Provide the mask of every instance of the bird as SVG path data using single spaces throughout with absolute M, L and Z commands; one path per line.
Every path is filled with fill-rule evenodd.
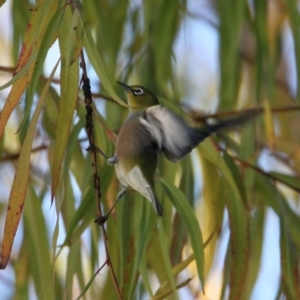
M 117 203 L 124 195 L 129 190 L 135 190 L 149 200 L 158 216 L 163 216 L 163 211 L 162 206 L 156 194 L 154 178 L 159 155 L 163 154 L 166 158 L 172 162 L 176 162 L 181 159 L 189 153 L 200 143 L 207 137 L 216 131 L 241 124 L 252 118 L 254 114 L 253 111 L 244 113 L 240 115 L 198 128 L 191 127 L 184 121 L 169 109 L 159 103 L 157 96 L 148 89 L 142 86 L 136 85 L 129 86 L 121 82 L 116 82 L 125 90 L 129 111 L 128 116 L 119 132 L 116 144 L 115 153 L 113 157 L 107 159 L 107 164 L 115 166 L 115 171 L 120 183 L 120 189 L 115 202 L 107 214 L 97 218 L 94 222 L 100 225 L 104 224 L 110 214 Z

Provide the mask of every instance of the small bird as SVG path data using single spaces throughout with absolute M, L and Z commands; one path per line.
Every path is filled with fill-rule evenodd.
M 191 128 L 182 120 L 167 108 L 160 105 L 156 96 L 146 88 L 138 85 L 129 86 L 123 83 L 118 82 L 125 91 L 127 100 L 129 107 L 129 114 L 119 133 L 116 145 L 115 155 L 111 158 L 107 159 L 107 163 L 115 166 L 116 173 L 121 185 L 121 189 L 113 206 L 107 214 L 96 219 L 95 223 L 101 225 L 105 222 L 120 198 L 125 194 L 127 190 L 134 190 L 138 192 L 151 202 L 158 216 L 163 216 L 163 210 L 156 194 L 155 188 L 154 177 L 159 155 L 162 152 L 168 160 L 175 162 L 181 159 L 207 137 L 218 130 L 234 126 L 243 123 L 253 117 L 253 112 L 245 113 L 237 117 L 225 120 L 212 125 L 207 125 L 201 128 Z

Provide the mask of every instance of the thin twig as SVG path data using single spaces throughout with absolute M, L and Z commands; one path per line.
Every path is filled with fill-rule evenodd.
M 235 160 L 239 162 L 243 167 L 250 168 L 264 176 L 276 182 L 279 182 L 283 184 L 300 193 L 300 189 L 277 177 L 273 175 L 269 172 L 267 172 L 256 166 L 244 160 L 243 160 L 237 156 L 228 154 L 229 155 Z M 223 148 L 218 146 L 218 148 L 220 151 L 224 152 L 227 150 Z
M 220 112 L 208 115 L 201 114 L 197 112 L 193 111 L 189 111 L 189 115 L 191 116 L 193 120 L 197 122 L 201 122 L 206 120 L 210 118 L 213 118 L 218 119 L 224 117 L 231 116 L 243 113 L 250 112 L 255 112 L 255 111 L 259 112 L 263 112 L 265 108 L 259 107 L 255 107 L 257 108 L 252 108 L 246 109 L 239 111 L 233 110 L 235 111 L 221 112 Z M 294 111 L 300 111 L 300 106 L 288 106 L 275 108 L 271 108 L 271 112 L 274 113 L 282 113 Z
M 10 154 L 7 154 L 4 156 L 0 158 L 0 163 L 6 162 L 8 161 L 17 160 L 19 158 L 20 154 L 20 152 L 16 153 Z M 44 150 L 48 148 L 48 145 L 43 144 L 41 145 L 36 147 L 31 150 L 31 153 L 33 153 Z
M 86 129 L 88 137 L 89 143 L 89 148 L 95 148 L 94 141 L 93 123 L 92 112 L 93 112 L 92 105 L 93 101 L 89 81 L 87 74 L 84 56 L 82 49 L 81 52 L 81 67 L 83 72 L 82 77 L 84 95 L 85 99 L 86 109 Z M 97 211 L 98 217 L 103 216 L 100 203 L 101 199 L 101 186 L 100 177 L 98 176 L 97 159 L 98 155 L 95 151 L 91 151 L 92 161 L 92 165 L 94 172 L 94 180 L 95 194 L 97 205 Z M 101 226 L 102 231 L 104 239 L 105 250 L 106 254 L 106 260 L 104 264 L 110 267 L 110 269 L 113 279 L 114 284 L 118 294 L 119 299 L 123 299 L 121 293 L 114 269 L 112 264 L 109 252 L 108 242 L 106 230 L 104 226 Z M 98 272 L 103 268 L 103 264 L 99 269 Z
M 293 164 L 293 159 L 292 155 L 287 155 L 286 157 L 285 153 L 283 153 L 276 149 L 271 152 L 270 151 L 268 145 L 262 142 L 257 142 L 257 146 L 261 149 L 263 148 L 269 151 L 271 156 L 276 158 L 279 162 L 283 164 L 299 177 L 300 177 L 300 173 L 298 169 Z
M 110 101 L 108 102 L 117 103 L 115 102 L 117 101 L 112 98 L 103 94 L 99 93 L 94 93 L 91 95 L 95 98 L 100 98 Z

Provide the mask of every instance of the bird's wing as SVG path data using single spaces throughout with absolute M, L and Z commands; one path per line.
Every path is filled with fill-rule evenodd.
M 195 146 L 192 142 L 191 137 L 191 129 L 179 118 L 167 108 L 159 105 L 153 106 L 146 109 L 140 118 L 140 122 L 151 137 L 152 140 L 165 155 L 168 159 L 174 162 L 180 159 L 185 155 L 191 151 Z
M 209 124 L 201 128 L 190 128 L 186 123 L 165 107 L 158 105 L 147 108 L 141 115 L 140 122 L 145 129 L 149 134 L 152 140 L 165 155 L 169 160 L 174 162 L 182 158 L 187 154 L 208 136 L 217 131 L 240 125 L 244 123 L 258 115 L 260 111 L 247 112 L 237 116 L 220 121 L 214 124 Z

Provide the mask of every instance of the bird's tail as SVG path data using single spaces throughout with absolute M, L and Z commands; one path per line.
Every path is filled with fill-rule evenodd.
M 156 195 L 155 196 L 155 206 L 157 207 L 155 207 L 157 215 L 160 216 L 164 215 L 163 214 L 163 210 L 161 204 Z
M 200 128 L 190 128 L 190 136 L 192 143 L 192 148 L 196 147 L 202 141 L 213 133 L 222 130 L 234 127 L 240 125 L 241 125 L 252 119 L 260 113 L 260 111 L 257 110 L 253 111 L 247 112 L 235 117 L 222 120 L 214 124 L 207 125 L 199 129 Z
M 163 211 L 162 207 L 160 203 L 160 201 L 159 201 L 154 188 L 153 189 L 149 187 L 149 193 L 151 198 L 151 202 L 158 216 L 162 216 L 163 215 Z

